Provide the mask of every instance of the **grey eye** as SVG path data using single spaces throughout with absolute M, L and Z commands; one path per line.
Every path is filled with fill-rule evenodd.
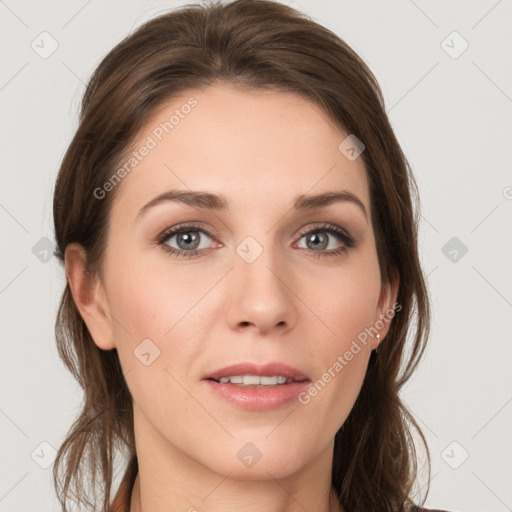
M 336 249 L 340 243 L 338 240 L 338 245 L 336 245 L 336 236 L 330 234 L 325 231 L 317 231 L 319 232 L 308 233 L 302 236 L 300 240 L 306 239 L 306 246 L 300 246 L 298 247 L 309 249 L 314 251 L 319 250 L 329 250 Z
M 175 239 L 174 244 L 177 245 L 176 249 L 186 251 L 207 248 L 211 241 L 210 236 L 200 230 L 196 229 L 192 230 L 188 229 L 189 230 L 184 230 L 169 237 L 165 244 L 171 246 L 171 242 Z M 203 238 L 210 239 L 209 243 L 208 240 L 202 247 L 201 243 L 202 241 L 201 238 Z

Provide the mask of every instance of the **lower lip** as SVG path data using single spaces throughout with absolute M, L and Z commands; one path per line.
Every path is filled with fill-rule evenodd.
M 285 405 L 297 399 L 298 395 L 306 389 L 309 384 L 309 380 L 274 386 L 243 387 L 228 383 L 221 383 L 211 380 L 204 380 L 206 384 L 211 391 L 221 398 L 234 405 L 245 409 L 262 411 L 276 409 Z

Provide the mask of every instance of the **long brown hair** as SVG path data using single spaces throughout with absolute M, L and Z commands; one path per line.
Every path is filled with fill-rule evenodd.
M 428 448 L 418 426 L 398 395 L 415 369 L 425 349 L 430 323 L 429 300 L 417 250 L 418 213 L 416 184 L 388 120 L 381 91 L 373 74 L 357 54 L 338 36 L 292 8 L 267 0 L 238 0 L 231 3 L 193 4 L 151 19 L 117 45 L 102 61 L 89 81 L 81 104 L 80 124 L 62 162 L 55 188 L 53 208 L 58 257 L 63 263 L 66 246 L 75 241 L 87 249 L 87 272 L 101 274 L 110 210 L 119 186 L 100 200 L 93 192 L 109 180 L 125 156 L 139 131 L 155 108 L 190 89 L 207 87 L 221 82 L 252 90 L 265 89 L 296 93 L 318 105 L 343 132 L 356 135 L 366 146 L 361 156 L 365 164 L 370 188 L 371 212 L 382 278 L 387 283 L 395 272 L 399 279 L 398 303 L 401 309 L 393 318 L 388 335 L 377 353 L 372 353 L 363 386 L 353 409 L 335 437 L 332 485 L 347 512 L 399 512 L 414 504 L 413 491 L 419 468 L 411 434 L 416 430 L 428 456 Z M 82 409 L 58 451 L 53 474 L 56 491 L 64 511 L 70 498 L 94 510 L 109 511 L 117 452 L 123 452 L 130 460 L 123 482 L 127 501 L 137 472 L 132 402 L 116 350 L 104 351 L 95 345 L 66 285 L 55 322 L 58 353 L 85 392 Z

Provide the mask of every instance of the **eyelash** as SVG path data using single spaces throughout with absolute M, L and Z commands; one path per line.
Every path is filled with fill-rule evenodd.
M 350 248 L 355 247 L 356 241 L 344 228 L 328 223 L 304 230 L 300 233 L 299 240 L 308 234 L 327 233 L 338 238 L 343 244 L 340 248 L 329 251 L 316 251 L 305 249 L 306 251 L 310 252 L 312 257 L 327 257 L 340 255 L 346 252 Z M 165 243 L 174 235 L 198 230 L 214 240 L 214 236 L 207 230 L 201 226 L 192 223 L 190 224 L 184 224 L 167 229 L 157 237 L 157 242 L 165 252 L 180 257 L 186 257 L 190 259 L 209 249 L 203 249 L 188 251 L 179 250 L 169 246 Z

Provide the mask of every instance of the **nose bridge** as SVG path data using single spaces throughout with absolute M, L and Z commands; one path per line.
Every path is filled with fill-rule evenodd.
M 295 321 L 295 306 L 292 293 L 286 284 L 289 278 L 289 272 L 282 271 L 285 267 L 284 255 L 268 241 L 271 237 L 266 237 L 265 246 L 253 237 L 248 236 L 235 249 L 233 269 L 230 273 L 229 290 L 230 302 L 228 320 L 231 326 L 235 328 L 249 324 L 261 331 L 267 332 L 277 325 L 290 327 Z

